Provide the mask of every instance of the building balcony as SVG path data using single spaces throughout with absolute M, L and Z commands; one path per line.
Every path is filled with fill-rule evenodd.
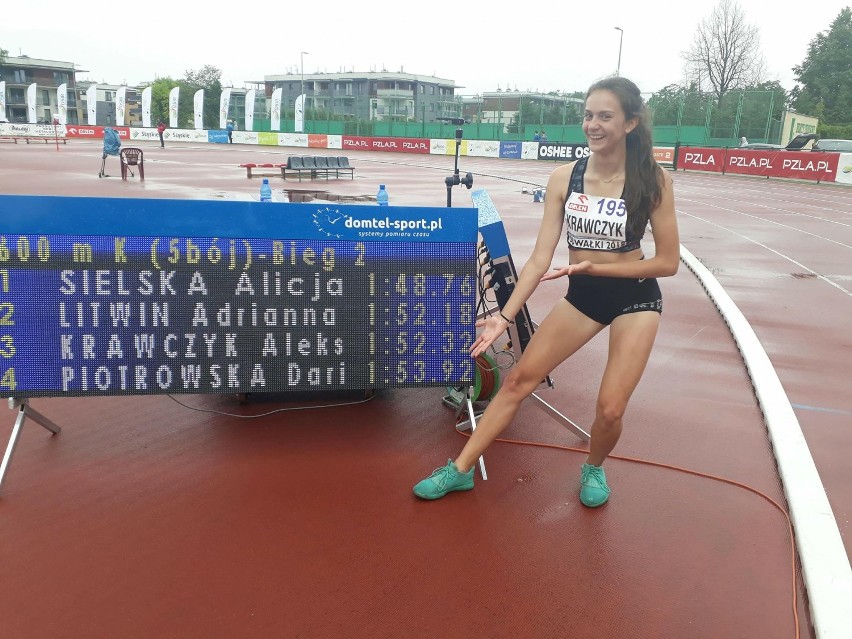
M 401 99 L 414 100 L 414 91 L 410 90 L 396 89 L 376 89 L 376 95 L 378 98 L 391 99 Z

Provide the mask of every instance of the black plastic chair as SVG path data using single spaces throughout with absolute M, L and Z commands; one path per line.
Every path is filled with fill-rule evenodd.
M 339 177 L 339 169 L 340 165 L 339 164 L 338 157 L 334 156 L 329 156 L 331 157 L 326 158 L 327 164 L 328 164 L 329 172 L 334 171 L 335 177 Z
M 328 162 L 328 158 L 325 156 L 317 156 L 314 158 L 317 171 L 317 175 L 323 174 L 328 181 L 329 175 L 332 171 L 329 169 Z
M 339 171 L 343 172 L 348 171 L 352 179 L 354 179 L 354 167 L 350 165 L 348 157 L 344 156 L 340 156 L 338 159 L 339 167 Z

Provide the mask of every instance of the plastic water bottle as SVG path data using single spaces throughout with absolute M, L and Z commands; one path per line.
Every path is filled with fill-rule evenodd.
M 263 180 L 260 189 L 260 202 L 272 202 L 272 193 L 268 178 L 263 178 Z
M 377 204 L 381 206 L 388 206 L 389 202 L 389 197 L 386 189 L 384 184 L 381 184 L 378 192 L 376 198 Z

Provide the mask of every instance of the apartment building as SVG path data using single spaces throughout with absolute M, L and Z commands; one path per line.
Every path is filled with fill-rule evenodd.
M 297 97 L 303 92 L 306 97 L 306 108 L 355 119 L 411 121 L 434 121 L 442 117 L 461 117 L 461 104 L 455 98 L 456 85 L 454 81 L 437 77 L 400 72 L 369 72 L 301 73 L 298 69 L 282 75 L 264 75 L 265 94 L 270 99 L 275 89 L 282 89 L 281 99 L 284 109 L 293 109 Z
M 0 120 L 25 123 L 33 119 L 28 98 L 31 85 L 35 85 L 34 116 L 35 123 L 52 123 L 54 115 L 59 114 L 60 102 L 56 89 L 64 84 L 67 90 L 66 101 L 66 123 L 73 124 L 84 122 L 84 112 L 79 103 L 76 88 L 76 73 L 86 73 L 86 70 L 77 68 L 74 63 L 39 59 L 22 56 L 8 56 L 0 64 L 0 80 L 6 88 L 1 102 L 5 104 L 4 113 L 0 113 Z

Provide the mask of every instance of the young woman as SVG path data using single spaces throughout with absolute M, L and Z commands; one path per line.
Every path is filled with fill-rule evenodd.
M 588 457 L 581 468 L 580 501 L 589 508 L 604 505 L 611 493 L 602 465 L 621 435 L 623 413 L 648 361 L 660 321 L 663 300 L 656 278 L 675 275 L 679 264 L 679 242 L 671 177 L 654 161 L 650 125 L 640 91 L 633 82 L 619 76 L 596 82 L 587 92 L 583 128 L 592 155 L 555 169 L 548 180 L 545 208 L 535 247 L 501 313 L 476 322 L 482 330 L 469 351 L 476 358 L 502 335 L 541 281 L 568 276 L 568 295 L 558 301 L 535 332 L 523 354 L 489 404 L 459 456 L 413 487 L 415 495 L 424 499 L 438 499 L 451 491 L 472 490 L 475 461 L 512 420 L 522 401 L 536 389 L 544 377 L 601 331 L 609 326 L 609 353 L 598 395 Z M 564 227 L 568 228 L 569 265 L 548 271 Z M 639 243 L 650 220 L 655 247 L 654 256 L 646 259 Z

